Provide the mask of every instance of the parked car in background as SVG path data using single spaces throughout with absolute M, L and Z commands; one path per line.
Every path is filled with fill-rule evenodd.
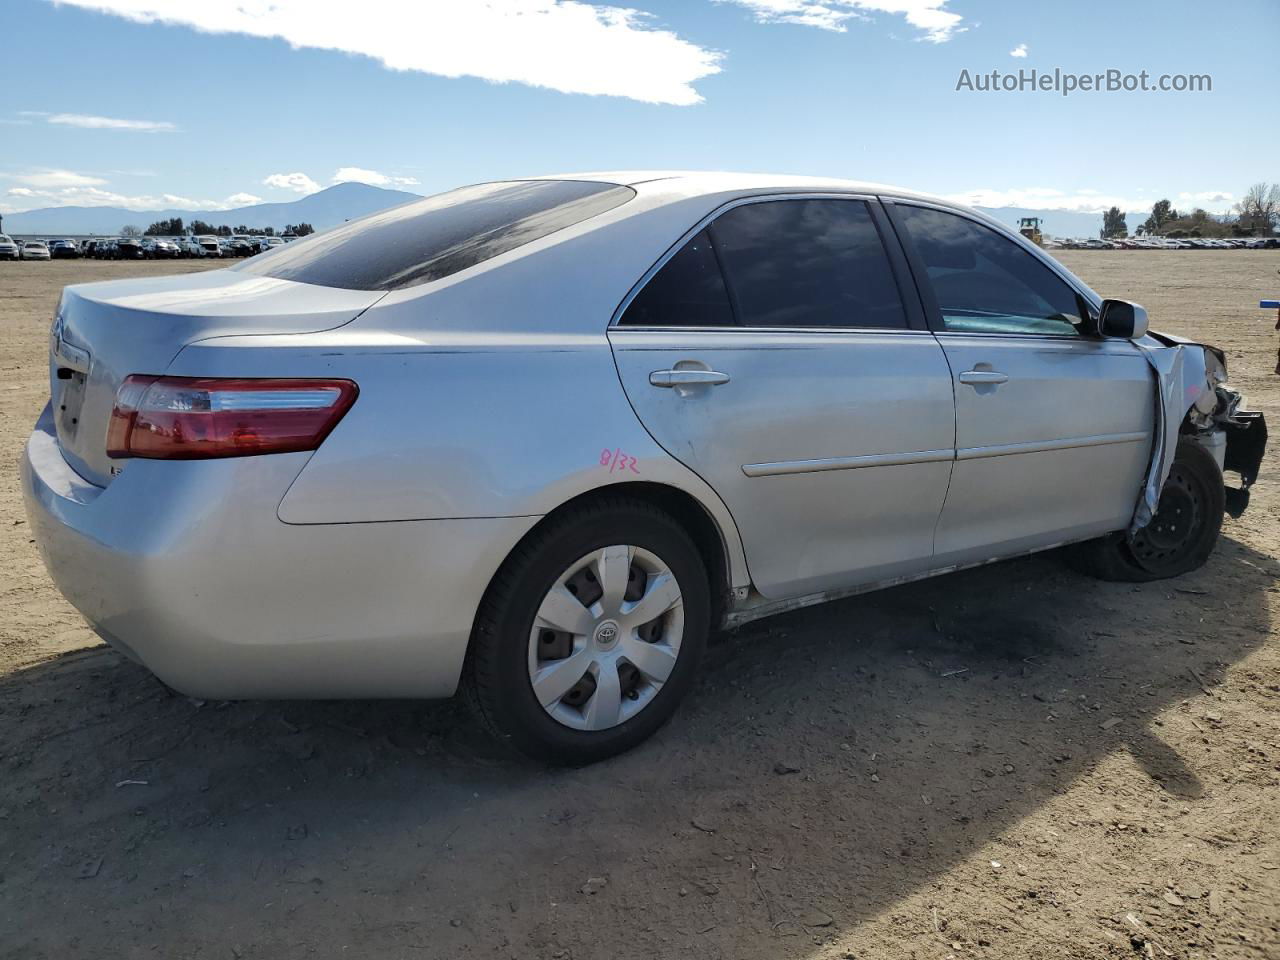
M 228 245 L 231 255 L 239 257 L 244 257 L 249 256 L 256 252 L 257 238 L 249 235 L 233 235 L 228 241 Z
M 1221 351 L 1151 333 L 1141 306 L 1101 297 L 1029 240 L 981 213 L 914 192 L 844 181 L 725 174 L 627 175 L 485 183 L 402 205 L 218 271 L 68 286 L 50 332 L 51 397 L 27 445 L 21 476 L 31 529 L 56 584 L 104 638 L 181 691 L 200 698 L 449 696 L 462 684 L 485 727 L 529 754 L 559 763 L 589 763 L 636 745 L 661 727 L 692 686 L 709 631 L 857 592 L 1073 542 L 1073 561 L 1103 578 L 1146 582 L 1199 568 L 1216 545 L 1224 509 L 1243 510 L 1265 448 L 1265 424 L 1228 386 Z M 1224 486 L 1223 464 L 1240 473 L 1241 488 Z
M 20 251 L 20 259 L 25 260 L 51 260 L 51 255 L 47 245 L 44 241 L 33 240 L 24 242 L 21 246 Z
M 19 245 L 7 235 L 0 234 L 0 260 L 15 260 L 19 259 Z
M 194 238 L 195 242 L 200 248 L 203 256 L 222 257 L 222 248 L 217 237 L 210 235 L 205 235 Z
M 134 237 L 122 237 L 115 240 L 112 255 L 114 259 L 142 259 L 144 255 L 141 239 Z
M 52 258 L 77 259 L 81 257 L 81 251 L 79 246 L 74 240 L 68 239 L 51 240 L 48 244 L 49 250 Z
M 176 259 L 181 255 L 178 246 L 168 239 L 151 237 L 142 239 L 142 246 L 143 254 L 146 259 Z
M 285 242 L 284 238 L 273 236 L 264 236 L 257 239 L 256 252 L 265 252 L 276 247 L 283 246 Z

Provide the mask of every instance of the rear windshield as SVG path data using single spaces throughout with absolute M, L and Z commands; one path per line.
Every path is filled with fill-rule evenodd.
M 395 290 L 435 281 L 614 208 L 636 195 L 629 187 L 600 182 L 550 180 L 501 182 L 469 186 L 390 209 L 274 249 L 232 268 L 244 272 L 319 285 L 360 290 Z

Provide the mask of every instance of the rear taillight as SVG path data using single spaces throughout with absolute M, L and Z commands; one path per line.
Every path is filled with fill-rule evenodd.
M 131 375 L 124 380 L 118 391 L 108 430 L 107 453 L 111 458 L 201 459 L 315 450 L 353 404 L 359 390 L 351 380 L 289 379 L 220 379 Z

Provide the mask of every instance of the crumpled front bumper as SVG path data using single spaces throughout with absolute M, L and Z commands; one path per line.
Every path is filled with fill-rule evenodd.
M 1239 488 L 1226 487 L 1226 511 L 1237 518 L 1249 503 L 1249 489 L 1256 479 L 1267 440 L 1265 419 L 1260 412 L 1239 410 L 1243 396 L 1226 386 L 1227 374 L 1224 354 L 1216 348 L 1154 331 L 1150 334 L 1155 343 L 1137 343 L 1155 373 L 1157 394 L 1155 434 L 1150 468 L 1129 529 L 1131 535 L 1146 526 L 1155 514 L 1161 493 L 1170 471 L 1179 436 L 1188 433 L 1208 446 L 1221 448 L 1215 436 L 1225 434 L 1226 452 L 1217 457 L 1224 471 L 1238 471 L 1242 480 Z
M 1228 418 L 1218 421 L 1226 434 L 1227 443 L 1224 464 L 1224 470 L 1237 472 L 1242 480 L 1239 487 L 1226 486 L 1226 510 L 1233 517 L 1239 517 L 1248 506 L 1251 487 L 1256 480 L 1265 451 L 1268 435 L 1265 417 L 1261 411 L 1237 411 Z

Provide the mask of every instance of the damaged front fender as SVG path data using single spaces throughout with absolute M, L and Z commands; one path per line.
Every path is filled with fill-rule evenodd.
M 1227 489 L 1227 510 L 1238 517 L 1248 503 L 1249 488 L 1256 479 L 1266 442 L 1266 423 L 1261 413 L 1239 410 L 1242 395 L 1226 386 L 1227 372 L 1225 357 L 1220 349 L 1169 335 L 1152 332 L 1146 339 L 1135 342 L 1155 372 L 1157 387 L 1156 420 L 1151 464 L 1130 528 L 1131 535 L 1148 524 L 1157 510 L 1160 494 L 1168 477 L 1180 434 L 1187 433 L 1212 447 L 1213 435 L 1221 430 L 1226 436 L 1226 453 L 1220 461 L 1224 469 L 1239 472 L 1242 486 Z

